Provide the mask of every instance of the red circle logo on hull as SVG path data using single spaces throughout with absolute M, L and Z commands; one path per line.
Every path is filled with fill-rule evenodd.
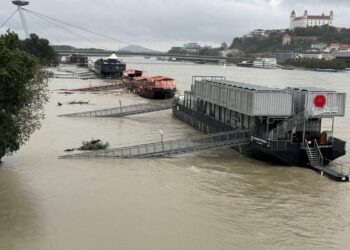
M 326 97 L 323 95 L 317 95 L 314 99 L 314 105 L 319 108 L 323 108 L 325 106 L 326 102 Z

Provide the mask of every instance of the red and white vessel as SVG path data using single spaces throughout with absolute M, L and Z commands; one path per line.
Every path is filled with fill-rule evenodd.
M 124 72 L 124 82 L 131 85 L 137 94 L 143 97 L 151 99 L 166 99 L 174 97 L 176 90 L 176 81 L 172 78 L 164 76 L 142 76 L 142 71 L 134 69 L 129 69 Z

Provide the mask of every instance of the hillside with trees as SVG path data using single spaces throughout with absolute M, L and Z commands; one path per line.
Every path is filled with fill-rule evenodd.
M 268 53 L 275 52 L 283 50 L 292 50 L 296 52 L 301 52 L 310 49 L 312 43 L 316 42 L 321 43 L 341 43 L 350 44 L 350 29 L 345 28 L 339 29 L 331 26 L 325 25 L 321 27 L 317 26 L 305 28 L 296 28 L 293 30 L 286 30 L 286 32 L 292 37 L 292 41 L 290 45 L 286 45 L 282 46 L 282 40 L 284 33 L 280 32 L 273 32 L 265 37 L 238 37 L 234 38 L 232 43 L 229 49 L 237 49 L 242 51 L 247 54 L 264 53 Z M 314 39 L 307 39 L 312 38 Z
M 328 60 L 324 59 L 308 58 L 299 58 L 295 59 L 288 59 L 281 64 L 286 65 L 291 65 L 299 68 L 312 69 L 328 69 L 343 70 L 347 67 L 346 66 L 345 62 L 342 61 L 337 59 Z

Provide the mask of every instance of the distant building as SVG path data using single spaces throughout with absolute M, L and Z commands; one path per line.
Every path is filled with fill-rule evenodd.
M 272 54 L 272 57 L 277 59 L 277 63 L 281 63 L 288 59 L 294 59 L 299 57 L 299 54 L 292 51 L 284 51 L 280 52 L 277 52 Z
M 266 30 L 260 29 L 256 29 L 254 30 L 249 32 L 249 33 L 243 36 L 246 38 L 261 38 L 268 37 L 270 34 L 275 33 L 283 33 L 287 30 L 285 29 L 276 29 Z
M 187 52 L 185 53 L 192 54 L 198 54 L 201 47 L 198 43 L 190 42 L 192 43 L 188 43 L 184 44 L 183 49 Z
M 246 36 L 246 37 L 251 38 L 256 37 L 258 38 L 267 37 L 266 31 L 262 29 L 256 29 L 254 30 L 249 32 Z
M 227 57 L 228 53 L 228 51 L 226 50 L 221 50 L 223 51 L 219 51 L 219 56 L 223 57 Z
M 290 30 L 294 30 L 294 28 L 299 27 L 303 28 L 317 26 L 328 25 L 332 26 L 334 14 L 332 10 L 329 16 L 324 15 L 326 14 L 318 15 L 308 15 L 308 13 L 306 9 L 303 16 L 301 16 L 297 17 L 295 11 L 293 10 L 290 16 Z
M 301 58 L 316 59 L 323 59 L 330 60 L 334 58 L 332 55 L 327 53 L 328 54 L 318 54 L 312 53 L 314 54 L 300 54 L 299 57 Z
M 317 50 L 321 51 L 325 49 L 327 46 L 327 44 L 325 43 L 312 43 L 311 45 L 311 49 L 313 50 Z
M 291 44 L 291 40 L 292 40 L 290 35 L 287 33 L 286 32 L 283 36 L 282 43 L 284 45 L 290 45 Z
M 225 42 L 221 43 L 220 49 L 221 47 L 221 49 L 226 51 L 228 48 L 228 44 Z
M 348 44 L 337 43 L 333 43 L 329 45 L 329 49 L 332 50 L 348 50 L 350 49 L 350 45 Z

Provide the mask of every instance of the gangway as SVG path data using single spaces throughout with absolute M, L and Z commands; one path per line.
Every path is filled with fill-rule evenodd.
M 58 115 L 60 117 L 119 117 L 138 114 L 159 111 L 163 110 L 170 109 L 174 106 L 173 102 L 166 102 L 158 105 L 154 104 L 139 104 L 127 106 L 123 106 L 105 109 L 96 110 L 81 112 Z
M 71 158 L 94 157 L 103 157 L 107 158 L 111 157 L 120 158 L 140 158 L 175 155 L 179 154 L 188 153 L 209 149 L 225 148 L 247 144 L 250 142 L 250 132 L 247 130 L 241 130 L 237 131 L 229 131 L 204 135 L 171 140 L 160 142 L 143 144 L 125 147 L 87 152 L 75 154 L 69 154 L 58 157 L 64 159 Z
M 349 181 L 349 168 L 345 168 L 345 167 L 341 165 L 327 167 L 329 166 L 324 166 L 324 159 L 321 152 L 316 140 L 315 138 L 313 147 L 310 147 L 306 139 L 305 142 L 305 147 L 306 153 L 310 163 L 310 167 L 315 170 L 321 173 L 321 174 L 325 174 L 334 179 L 340 181 Z
M 68 90 L 71 91 L 79 91 L 83 92 L 94 91 L 92 92 L 99 91 L 115 90 L 120 89 L 127 88 L 128 86 L 127 84 L 120 82 L 116 82 L 118 83 L 112 83 L 108 84 L 98 85 L 90 86 L 81 88 L 73 89 Z

